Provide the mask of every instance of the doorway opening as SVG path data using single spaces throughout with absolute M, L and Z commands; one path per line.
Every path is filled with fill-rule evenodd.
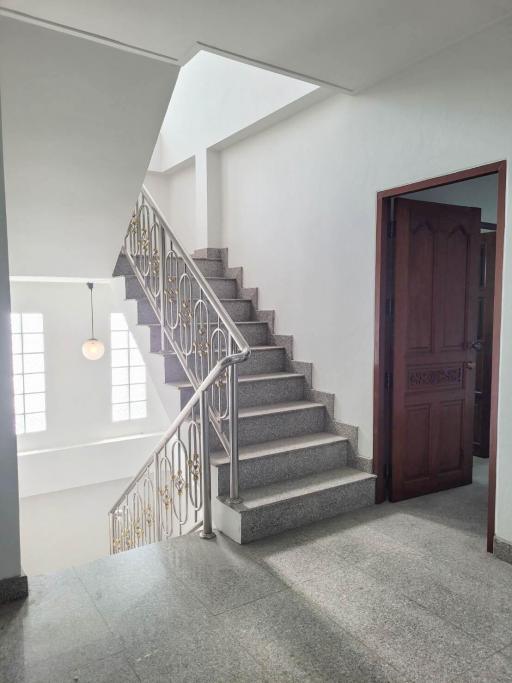
M 474 479 L 487 488 L 487 550 L 493 551 L 495 513 L 497 409 L 503 249 L 504 235 L 506 161 L 484 166 L 379 192 L 377 199 L 376 314 L 374 397 L 374 471 L 377 475 L 376 502 L 400 500 L 469 484 Z

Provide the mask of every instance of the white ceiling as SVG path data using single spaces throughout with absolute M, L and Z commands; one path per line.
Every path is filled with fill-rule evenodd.
M 3 18 L 0 24 L 0 75 L 7 217 L 11 274 L 17 276 L 66 276 L 96 278 L 110 276 L 125 233 L 131 209 L 141 186 L 179 69 L 170 64 L 18 21 Z
M 386 77 L 474 33 L 512 13 L 512 0 L 170 0 L 0 0 L 0 7 L 5 7 L 171 56 L 183 64 L 197 49 L 197 44 L 201 43 L 251 59 L 357 91 Z

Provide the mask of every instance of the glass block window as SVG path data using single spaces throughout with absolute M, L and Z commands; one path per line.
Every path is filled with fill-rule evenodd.
M 38 313 L 12 313 L 11 318 L 13 362 L 13 372 L 16 434 L 21 434 L 46 430 L 45 367 L 44 346 L 43 314 Z
M 112 420 L 116 422 L 147 417 L 146 378 L 146 368 L 136 342 L 128 328 L 124 315 L 120 313 L 111 313 L 111 360 L 112 382 Z

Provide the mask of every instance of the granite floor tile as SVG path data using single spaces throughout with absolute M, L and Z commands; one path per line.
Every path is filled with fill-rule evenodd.
M 171 574 L 163 561 L 163 545 L 159 544 L 99 560 L 75 569 L 76 573 L 87 590 L 99 611 L 113 632 L 121 638 L 126 647 L 130 648 L 139 643 L 172 638 L 174 632 L 189 629 L 194 632 L 201 627 L 207 617 L 205 606 L 192 595 L 176 576 Z
M 62 683 L 74 682 L 75 683 L 136 683 L 140 680 L 124 654 L 116 655 L 92 662 L 87 666 L 71 670 L 69 677 L 62 678 Z M 60 680 L 54 679 L 54 683 L 61 683 Z
M 453 563 L 446 563 L 435 561 L 429 557 L 411 553 L 405 548 L 396 547 L 393 553 L 389 552 L 384 556 L 379 552 L 359 565 L 363 570 L 382 583 L 393 587 L 398 593 L 403 593 L 429 611 L 434 613 L 494 649 L 510 644 L 512 631 L 512 571 L 510 577 L 511 581 L 507 590 L 502 586 L 498 587 L 488 582 L 476 583 L 467 577 L 460 568 Z
M 249 557 L 245 549 L 219 533 L 215 538 L 207 541 L 195 535 L 176 541 L 170 541 L 164 546 L 165 550 L 162 554 L 166 566 L 172 575 L 178 578 L 186 588 L 202 602 L 213 615 L 284 589 L 287 585 Z
M 338 556 L 332 547 L 321 538 L 316 538 L 307 535 L 300 531 L 296 531 L 254 542 L 246 546 L 247 556 L 252 558 L 263 566 L 272 574 L 288 585 L 298 582 L 320 577 L 335 570 L 340 564 Z
M 371 576 L 360 571 L 344 568 L 332 575 L 326 576 L 319 580 L 297 584 L 296 591 L 316 604 L 343 627 L 364 642 L 366 646 L 410 679 L 417 681 L 448 681 L 489 655 L 493 652 L 467 634 L 436 616 L 401 594 L 386 583 L 377 581 Z
M 498 653 L 476 665 L 471 669 L 463 673 L 459 676 L 453 679 L 453 683 L 510 683 L 512 680 L 512 661 L 500 653 Z
M 273 681 L 344 681 L 367 683 L 381 681 L 406 681 L 406 677 L 398 673 L 393 667 L 381 660 L 360 641 L 327 617 L 314 603 L 292 591 L 284 591 L 235 609 L 218 617 L 225 628 L 240 644 L 240 649 L 251 653 L 267 670 L 269 679 Z
M 512 659 L 512 643 L 505 648 L 500 651 L 500 654 L 509 658 Z
M 245 649 L 240 647 L 235 639 L 228 636 L 224 627 L 215 617 L 210 617 L 209 623 L 198 633 L 190 630 L 176 631 L 171 638 L 166 641 L 149 643 L 132 648 L 129 654 L 130 661 L 140 680 L 146 683 L 152 683 L 164 681 L 198 683 L 256 683 L 274 680 L 267 677 L 261 664 Z
M 29 598 L 16 606 L 16 611 L 3 630 L 0 641 L 0 680 L 15 683 L 22 681 L 49 680 L 45 675 L 64 676 L 74 667 L 85 666 L 96 660 L 121 652 L 123 644 L 110 631 L 77 577 L 71 570 L 61 573 L 31 578 L 29 582 Z

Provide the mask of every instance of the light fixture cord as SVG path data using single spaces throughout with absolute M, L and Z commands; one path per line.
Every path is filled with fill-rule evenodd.
M 91 338 L 94 339 L 94 320 L 93 299 L 93 289 L 94 285 L 92 282 L 88 282 L 87 285 L 90 291 L 90 296 L 91 318 Z
M 91 336 L 94 340 L 94 320 L 93 299 L 93 292 L 92 287 L 90 293 L 91 313 Z

